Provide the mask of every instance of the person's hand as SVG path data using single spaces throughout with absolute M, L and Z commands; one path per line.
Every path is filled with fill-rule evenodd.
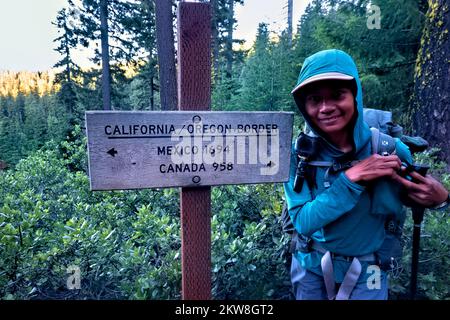
M 390 177 L 396 180 L 397 172 L 401 167 L 401 162 L 398 156 L 394 155 L 386 156 L 382 156 L 377 154 L 373 154 L 372 156 L 361 161 L 349 169 L 345 171 L 345 173 L 349 180 L 353 182 L 368 182 L 376 179 L 382 177 Z
M 399 175 L 394 178 L 405 187 L 408 197 L 416 203 L 421 205 L 425 207 L 433 207 L 438 205 L 442 203 L 447 199 L 449 194 L 442 184 L 430 175 L 423 176 L 418 173 L 413 171 L 409 173 L 409 174 L 413 181 L 411 181 Z M 403 167 L 401 170 L 406 172 L 406 168 Z

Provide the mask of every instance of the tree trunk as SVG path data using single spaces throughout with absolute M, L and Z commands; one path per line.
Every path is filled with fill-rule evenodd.
M 428 10 L 426 16 L 426 20 L 416 65 L 414 91 L 412 99 L 412 115 L 413 133 L 421 136 L 428 140 L 431 146 L 440 148 L 440 158 L 450 164 L 450 150 L 449 146 L 450 136 L 450 59 L 450 42 L 449 38 L 450 22 L 450 0 L 430 0 Z
M 154 109 L 154 77 L 155 79 L 154 73 L 154 69 L 152 65 L 151 69 L 150 78 L 150 110 L 153 111 Z
M 153 41 L 152 44 L 146 44 L 146 49 L 149 53 L 148 58 L 148 73 L 150 80 L 149 92 L 150 96 L 149 108 L 151 111 L 155 110 L 155 99 L 154 101 L 155 93 L 155 69 L 157 62 L 153 55 L 154 43 Z M 155 4 L 153 0 L 143 0 L 143 2 L 146 6 L 149 13 L 151 12 L 155 13 Z M 154 20 L 149 18 L 147 22 L 149 30 L 153 30 L 154 26 Z
M 70 56 L 70 52 L 68 36 L 67 30 L 65 30 L 65 36 L 64 34 L 66 44 L 65 48 L 67 60 L 66 65 L 66 79 L 69 84 L 71 81 L 71 77 L 70 62 L 71 60 Z M 66 28 L 66 25 L 65 26 Z
M 290 48 L 292 46 L 293 30 L 293 0 L 288 0 L 288 21 L 287 34 Z
M 172 12 L 172 0 L 155 0 L 157 42 L 159 69 L 161 108 L 163 110 L 177 110 L 177 86 L 175 60 L 175 55 Z
M 212 12 L 212 40 L 213 64 L 214 78 L 216 83 L 218 82 L 219 76 L 219 39 L 218 20 L 218 16 L 219 12 L 218 7 L 218 0 L 212 0 L 210 1 Z
M 231 78 L 232 77 L 233 55 L 233 40 L 234 18 L 234 1 L 236 0 L 228 0 L 229 5 L 228 6 L 228 20 L 227 33 L 226 54 L 226 59 L 227 63 L 226 72 L 227 78 Z
M 110 64 L 109 52 L 108 35 L 108 0 L 100 0 L 100 4 L 101 36 L 101 42 L 102 70 L 102 86 L 103 108 L 105 110 L 111 110 L 111 87 Z
M 0 171 L 3 170 L 5 170 L 8 166 L 6 162 L 0 160 Z

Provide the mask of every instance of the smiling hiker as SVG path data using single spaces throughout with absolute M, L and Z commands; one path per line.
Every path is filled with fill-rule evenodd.
M 416 203 L 428 208 L 441 208 L 448 205 L 449 194 L 441 184 L 429 175 L 422 177 L 413 171 L 405 180 L 406 171 L 412 164 L 412 158 L 408 147 L 398 139 L 387 139 L 385 135 L 372 131 L 363 119 L 362 90 L 355 63 L 349 55 L 342 51 L 333 49 L 319 52 L 306 59 L 301 70 L 298 82 L 292 93 L 296 103 L 310 130 L 308 134 L 301 133 L 292 152 L 290 179 L 284 186 L 288 213 L 295 229 L 295 246 L 291 269 L 291 279 L 296 299 L 388 299 L 387 269 L 392 265 L 395 254 L 391 252 L 396 245 L 388 237 L 389 232 L 395 233 L 406 217 L 402 201 L 404 193 Z

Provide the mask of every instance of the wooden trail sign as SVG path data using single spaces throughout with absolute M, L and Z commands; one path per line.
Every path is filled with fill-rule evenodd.
M 117 112 L 90 111 L 86 113 L 91 190 L 135 189 L 161 187 L 192 187 L 231 184 L 283 182 L 289 179 L 289 155 L 291 146 L 293 113 L 275 112 Z

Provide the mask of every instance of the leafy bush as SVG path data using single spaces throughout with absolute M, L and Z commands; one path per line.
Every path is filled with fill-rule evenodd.
M 108 192 L 90 192 L 86 169 L 86 140 L 82 137 L 81 130 L 77 127 L 70 140 L 57 145 L 51 142 L 43 149 L 20 161 L 14 170 L 0 173 L 0 297 L 8 299 L 180 299 L 181 284 L 180 231 L 178 189 Z M 287 271 L 283 264 L 283 252 L 284 240 L 277 219 L 281 209 L 281 186 L 260 185 L 256 186 L 230 186 L 214 188 L 212 192 L 212 231 L 213 293 L 214 298 L 247 299 L 282 298 L 288 294 Z M 81 277 L 81 290 L 67 290 L 68 266 L 79 266 Z
M 213 295 L 218 299 L 284 299 L 289 297 L 290 284 L 288 270 L 285 263 L 286 259 L 285 250 L 288 240 L 288 236 L 282 233 L 278 218 L 281 214 L 282 204 L 282 187 L 275 185 L 258 185 L 254 186 L 229 186 L 213 189 L 213 212 L 215 212 L 212 222 L 213 237 L 212 241 L 213 251 Z
M 91 299 L 147 297 L 147 288 L 152 287 L 149 297 L 158 298 L 177 297 L 179 290 L 179 260 L 175 257 L 179 247 L 179 224 L 177 215 L 177 190 L 156 190 L 112 192 L 90 192 L 88 178 L 83 171 L 75 171 L 71 161 L 85 158 L 83 143 L 63 143 L 61 150 L 65 151 L 65 157 L 49 144 L 46 150 L 39 151 L 19 163 L 14 171 L 2 173 L 0 177 L 0 244 L 2 248 L 0 255 L 0 296 L 7 298 L 86 298 Z M 67 267 L 72 265 L 79 266 L 82 277 L 81 290 L 71 291 L 66 289 Z M 164 280 L 168 283 L 162 282 L 159 291 L 153 284 Z
M 86 171 L 86 141 L 78 127 L 69 140 L 58 145 L 51 142 L 43 149 L 20 161 L 14 170 L 0 172 L 0 297 L 4 299 L 179 299 L 181 288 L 179 189 L 158 189 L 137 191 L 91 192 Z M 212 294 L 214 299 L 290 299 L 289 257 L 285 251 L 290 237 L 282 233 L 279 221 L 283 200 L 283 190 L 281 184 L 224 186 L 212 188 Z M 430 299 L 449 299 L 450 267 L 450 222 L 448 212 L 427 211 L 422 234 L 418 283 L 420 293 Z M 402 270 L 397 278 L 391 278 L 391 299 L 401 299 L 407 297 L 409 287 L 412 225 L 411 218 L 407 218 L 404 232 L 405 252 Z M 432 151 L 418 156 L 417 161 L 431 163 L 433 167 L 431 173 L 440 177 L 446 186 L 450 188 L 450 175 L 445 172 L 445 165 L 436 161 Z M 81 290 L 67 290 L 68 266 L 79 266 L 81 275 Z

